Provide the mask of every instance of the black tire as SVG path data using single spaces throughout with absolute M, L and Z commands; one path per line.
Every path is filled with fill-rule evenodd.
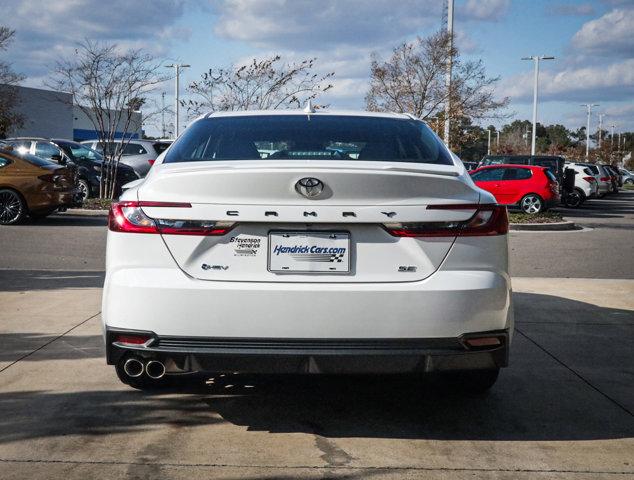
M 543 212 L 546 208 L 543 199 L 539 195 L 531 193 L 526 195 L 520 200 L 519 205 L 520 209 L 525 213 L 530 214 L 535 214 Z
M 0 189 L 0 225 L 9 225 L 16 224 L 22 221 L 27 214 L 27 208 L 26 203 L 21 195 L 17 191 L 10 189 Z
M 564 197 L 563 202 L 566 207 L 574 208 L 578 208 L 582 205 L 585 200 L 585 196 L 582 191 L 578 189 L 574 189 L 572 192 Z
M 79 201 L 83 203 L 86 199 L 90 198 L 92 194 L 90 186 L 88 182 L 84 179 L 79 179 L 77 182 L 77 186 L 79 190 Z
M 479 370 L 462 371 L 450 374 L 450 379 L 454 388 L 461 392 L 471 394 L 481 394 L 486 392 L 491 389 L 496 382 L 498 378 L 500 370 L 498 367 L 493 369 Z

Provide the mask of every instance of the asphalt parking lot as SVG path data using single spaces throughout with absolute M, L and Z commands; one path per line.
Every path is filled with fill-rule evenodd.
M 105 225 L 104 218 L 57 215 L 37 223 L 0 228 L 0 479 L 218 478 L 233 479 L 311 478 L 552 479 L 634 478 L 634 192 L 627 192 L 563 214 L 587 228 L 578 232 L 544 233 L 515 232 L 510 237 L 516 328 L 511 363 L 488 396 L 464 397 L 446 390 L 442 384 L 398 378 L 298 378 L 225 376 L 212 379 L 207 385 L 187 385 L 159 394 L 142 393 L 123 386 L 104 361 L 99 316 L 104 263 Z

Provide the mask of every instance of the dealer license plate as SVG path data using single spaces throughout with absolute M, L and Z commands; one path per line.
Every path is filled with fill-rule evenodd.
M 269 244 L 268 267 L 269 271 L 277 273 L 306 273 L 310 272 L 337 273 L 350 273 L 350 234 L 346 232 L 269 232 Z

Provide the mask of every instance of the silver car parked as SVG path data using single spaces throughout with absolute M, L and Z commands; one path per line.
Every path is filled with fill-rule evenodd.
M 132 139 L 127 143 L 123 143 L 122 140 L 116 140 L 108 145 L 106 149 L 102 143 L 97 140 L 89 140 L 80 142 L 99 152 L 111 153 L 117 148 L 124 148 L 120 162 L 133 168 L 136 174 L 140 177 L 144 177 L 147 173 L 158 156 L 169 147 L 172 142 L 171 140 L 142 140 Z
M 627 170 L 623 168 L 620 168 L 619 171 L 623 178 L 623 184 L 626 185 L 633 185 L 634 183 L 634 172 Z

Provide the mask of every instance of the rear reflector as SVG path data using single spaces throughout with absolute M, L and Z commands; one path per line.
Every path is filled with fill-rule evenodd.
M 470 347 L 477 347 L 496 346 L 501 344 L 500 338 L 495 337 L 483 337 L 479 338 L 472 338 L 464 340 L 465 344 Z
M 496 205 L 462 204 L 458 205 L 431 205 L 426 208 L 430 210 L 477 210 L 469 220 L 460 221 L 436 222 L 396 223 L 384 224 L 384 228 L 392 235 L 396 237 L 435 237 L 458 236 L 487 236 L 508 234 L 508 216 L 506 206 Z
M 151 337 L 147 336 L 135 335 L 125 334 L 121 334 L 114 337 L 114 342 L 123 344 L 136 345 L 142 345 L 146 343 Z
M 149 159 L 148 162 L 150 165 L 154 165 L 154 164 L 156 160 L 154 159 Z
M 191 204 L 174 202 L 125 201 L 112 203 L 109 213 L 109 229 L 114 232 L 133 233 L 160 234 L 210 236 L 223 235 L 233 228 L 235 222 L 221 222 L 201 220 L 155 219 L 146 215 L 141 207 L 186 208 L 191 208 Z

